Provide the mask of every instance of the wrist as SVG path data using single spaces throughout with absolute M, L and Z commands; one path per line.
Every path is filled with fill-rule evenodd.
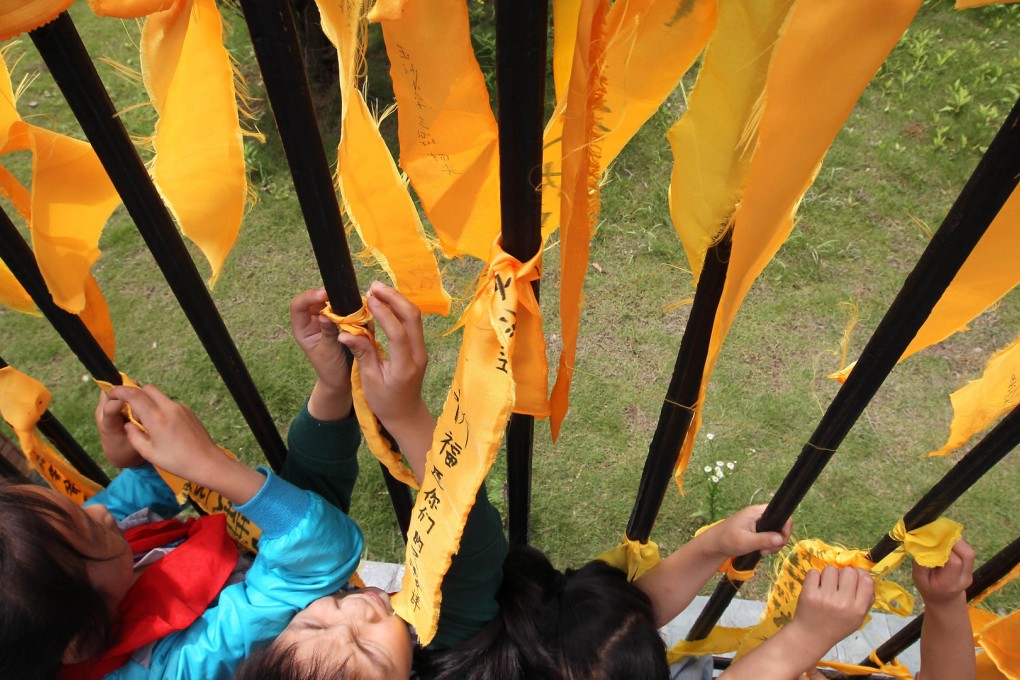
M 346 419 L 350 416 L 353 406 L 350 382 L 344 385 L 332 385 L 319 378 L 313 387 L 307 406 L 310 415 L 320 421 L 337 421 Z
M 925 604 L 924 616 L 935 618 L 947 615 L 953 615 L 959 612 L 967 610 L 967 602 L 966 593 L 962 591 L 951 596 L 938 598 L 927 597 L 921 596 Z
M 694 547 L 705 560 L 720 565 L 726 560 L 733 556 L 729 550 L 724 549 L 721 539 L 721 532 L 722 522 L 710 527 L 694 537 L 689 543 Z

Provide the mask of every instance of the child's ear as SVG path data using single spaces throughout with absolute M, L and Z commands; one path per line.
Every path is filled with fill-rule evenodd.
M 80 636 L 77 636 L 69 642 L 62 655 L 61 659 L 61 663 L 65 665 L 79 663 L 88 659 L 90 657 L 81 649 L 80 640 Z

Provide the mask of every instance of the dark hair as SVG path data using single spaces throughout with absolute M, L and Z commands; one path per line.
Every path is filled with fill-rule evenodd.
M 240 665 L 233 676 L 234 680 L 365 680 L 365 676 L 356 669 L 348 668 L 347 661 L 334 669 L 323 659 L 313 659 L 308 662 L 299 662 L 296 656 L 297 647 L 293 644 L 282 644 L 275 640 L 251 653 Z
M 626 574 L 600 561 L 591 561 L 577 570 L 557 571 L 543 554 L 532 547 L 512 547 L 504 564 L 502 585 L 499 594 L 500 614 L 474 637 L 452 649 L 435 652 L 424 650 L 415 657 L 421 675 L 438 680 L 461 677 L 471 680 L 535 679 L 568 680 L 619 680 L 669 678 L 665 644 L 656 628 L 651 601 L 643 591 L 627 581 Z
M 115 632 L 115 619 L 102 594 L 89 583 L 85 564 L 93 558 L 77 548 L 60 527 L 74 527 L 74 519 L 51 493 L 26 483 L 15 484 L 0 478 L 0 652 L 0 664 L 5 676 L 29 680 L 55 678 L 66 650 L 73 641 L 76 651 L 84 658 L 93 656 L 109 646 Z

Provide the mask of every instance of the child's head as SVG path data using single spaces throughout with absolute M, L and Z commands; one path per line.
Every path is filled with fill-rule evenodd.
M 341 679 L 348 680 L 406 678 L 410 676 L 413 646 L 407 625 L 393 611 L 387 593 L 376 588 L 366 588 L 317 599 L 297 615 L 275 641 L 252 655 L 242 664 L 235 676 L 237 680 Z
M 599 561 L 593 561 L 576 570 L 558 571 L 541 552 L 529 547 L 513 547 L 504 564 L 503 581 L 499 596 L 501 615 L 473 638 L 457 648 L 424 656 L 422 668 L 427 677 L 446 678 L 464 677 L 474 680 L 541 678 L 561 680 L 622 680 L 634 678 L 669 678 L 665 645 L 655 626 L 652 605 L 646 594 L 628 581 L 624 573 Z
M 131 554 L 126 542 L 107 511 L 101 506 L 82 508 L 52 491 L 29 484 L 13 484 L 0 479 L 0 590 L 3 594 L 0 606 L 0 666 L 13 678 L 52 678 L 62 663 L 88 659 L 108 646 L 114 634 L 116 608 L 133 581 Z

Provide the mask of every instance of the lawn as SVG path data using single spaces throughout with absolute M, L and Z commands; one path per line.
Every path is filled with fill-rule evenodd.
M 706 398 L 703 427 L 688 474 L 686 495 L 669 490 L 652 537 L 669 552 L 700 526 L 749 503 L 768 501 L 839 387 L 826 376 L 841 365 L 840 342 L 854 306 L 860 318 L 850 337 L 849 359 L 856 358 L 1020 92 L 1020 7 L 991 7 L 961 12 L 938 0 L 928 3 L 865 93 L 834 144 L 800 211 L 796 230 L 750 291 L 721 355 Z M 672 157 L 664 133 L 682 114 L 694 79 L 691 74 L 619 156 L 605 179 L 601 217 L 592 247 L 570 412 L 555 446 L 543 421 L 536 425 L 531 540 L 560 566 L 577 565 L 616 543 L 627 523 L 645 456 L 688 316 L 694 284 L 666 206 Z M 951 392 L 979 375 L 987 357 L 1013 340 L 1020 329 L 1020 298 L 1015 291 L 972 323 L 970 329 L 906 361 L 894 370 L 795 515 L 795 534 L 856 547 L 870 547 L 967 449 L 947 458 L 926 458 L 948 436 Z M 289 336 L 286 305 L 291 296 L 320 282 L 241 16 L 226 7 L 230 47 L 249 83 L 265 145 L 249 139 L 247 155 L 257 196 L 213 297 L 274 419 L 283 433 L 310 389 L 313 374 Z M 262 455 L 123 208 L 107 224 L 95 274 L 107 298 L 118 334 L 117 366 L 141 381 L 152 382 L 193 407 L 218 442 L 254 464 Z M 44 382 L 54 394 L 51 410 L 90 452 L 100 455 L 92 415 L 97 393 L 81 366 L 44 320 L 0 309 L 4 360 Z M 1009 456 L 946 513 L 962 522 L 981 562 L 1020 534 L 1017 500 L 1020 466 Z M 426 381 L 426 398 L 437 413 L 452 377 L 460 334 L 447 335 L 481 265 L 467 258 L 443 263 L 445 280 L 457 300 L 451 317 L 425 319 L 431 362 Z M 18 107 L 28 121 L 75 136 L 81 134 L 30 42 L 25 38 L 8 53 L 19 56 L 13 82 L 29 77 Z M 403 548 L 377 468 L 366 451 L 352 514 L 365 529 L 370 559 L 401 561 Z M 96 20 L 82 1 L 70 9 L 89 52 L 137 70 L 137 25 L 132 21 Z M 150 135 L 153 118 L 134 80 L 102 62 L 100 72 L 133 135 Z M 559 348 L 557 247 L 549 246 L 542 298 L 549 348 Z M 328 150 L 337 142 L 336 96 L 320 91 L 321 126 Z M 387 97 L 384 54 L 375 47 L 369 54 L 370 94 Z M 490 491 L 502 509 L 505 469 L 500 459 L 490 475 Z M 1013 586 L 991 602 L 1009 610 L 1020 604 L 1020 587 Z M 735 463 L 715 485 L 703 469 L 719 460 Z M 29 159 L 18 153 L 3 162 L 24 179 Z M 359 279 L 365 286 L 381 272 L 359 259 Z M 767 583 L 759 576 L 745 591 L 761 596 Z M 209 269 L 192 248 L 203 274 Z

